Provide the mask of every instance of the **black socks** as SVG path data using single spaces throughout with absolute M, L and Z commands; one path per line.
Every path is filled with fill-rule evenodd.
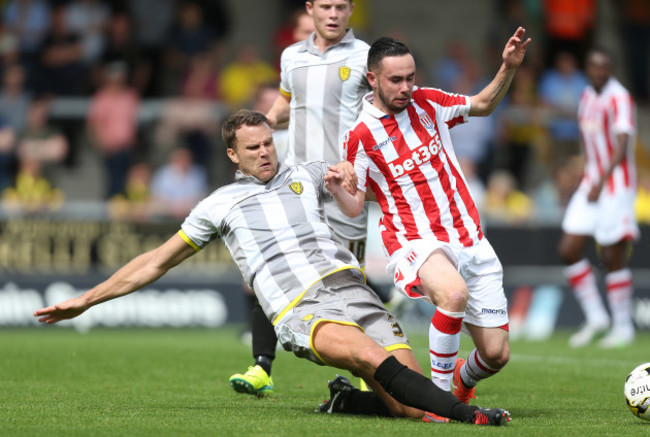
M 264 313 L 258 302 L 256 302 L 251 311 L 252 319 L 252 348 L 253 356 L 256 360 L 256 364 L 260 365 L 267 373 L 270 377 L 272 362 L 274 360 L 277 342 L 277 337 L 273 326 Z M 259 359 L 264 357 L 264 361 Z
M 391 356 L 385 360 L 376 370 L 374 377 L 390 395 L 400 403 L 445 417 L 463 422 L 469 421 L 477 407 L 466 405 L 450 393 L 439 388 L 429 379 L 423 375 L 412 370 L 399 362 L 395 357 Z
M 256 357 L 255 365 L 259 365 L 269 376 L 271 376 L 271 372 L 272 362 L 273 359 L 263 355 L 261 355 Z

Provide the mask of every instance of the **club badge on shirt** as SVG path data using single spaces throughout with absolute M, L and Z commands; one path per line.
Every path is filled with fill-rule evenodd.
M 294 193 L 298 195 L 302 194 L 303 190 L 303 186 L 301 182 L 294 182 L 290 184 L 289 187 Z
M 421 112 L 419 115 L 419 120 L 423 127 L 428 130 L 433 128 L 433 122 L 429 115 L 425 112 Z
M 344 66 L 343 66 L 339 68 L 339 78 L 343 81 L 345 81 L 349 79 L 351 72 L 351 71 L 350 67 Z

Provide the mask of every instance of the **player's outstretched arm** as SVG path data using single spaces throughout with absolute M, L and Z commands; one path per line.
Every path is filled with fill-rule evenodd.
M 486 116 L 491 114 L 505 95 L 515 74 L 516 70 L 523 60 L 527 48 L 531 41 L 530 37 L 524 41 L 525 33 L 525 28 L 519 27 L 507 43 L 502 54 L 503 64 L 492 81 L 478 94 L 470 98 L 470 116 Z
M 177 234 L 155 249 L 140 255 L 132 260 L 116 272 L 108 279 L 89 290 L 82 295 L 48 307 L 35 311 L 34 316 L 39 317 L 38 321 L 49 324 L 78 316 L 94 305 L 131 293 L 156 280 L 162 276 L 171 268 L 197 252 Z
M 356 175 L 351 168 L 351 164 L 347 161 L 343 161 L 334 166 L 330 165 L 324 177 L 325 185 L 334 198 L 337 204 L 344 214 L 350 217 L 356 217 L 361 213 L 364 204 L 365 194 L 363 191 L 357 189 L 356 184 Z

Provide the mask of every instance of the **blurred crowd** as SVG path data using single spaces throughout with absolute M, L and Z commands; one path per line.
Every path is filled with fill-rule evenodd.
M 267 54 L 248 41 L 228 51 L 231 21 L 226 0 L 0 0 L 3 12 L 0 27 L 0 189 L 2 211 L 29 213 L 55 211 L 75 196 L 61 189 L 63 177 L 80 165 L 84 150 L 92 149 L 103 183 L 101 197 L 111 218 L 134 220 L 184 217 L 191 207 L 209 192 L 230 181 L 234 171 L 219 139 L 219 122 L 231 111 L 245 106 L 266 112 L 278 93 L 280 52 L 288 45 L 307 37 L 313 25 L 304 13 L 304 1 L 282 1 L 286 18 L 268 38 L 274 48 Z M 514 224 L 536 221 L 557 222 L 582 173 L 580 135 L 576 121 L 577 99 L 588 81 L 581 67 L 586 51 L 595 43 L 597 0 L 495 0 L 500 20 L 485 41 L 484 53 L 474 53 L 462 36 L 446 40 L 444 56 L 430 60 L 415 52 L 419 64 L 428 68 L 419 73 L 418 83 L 469 95 L 477 92 L 496 71 L 501 55 L 495 50 L 517 25 L 524 25 L 541 35 L 514 79 L 509 93 L 494 115 L 452 129 L 459 160 L 486 219 Z M 642 108 L 650 104 L 650 3 L 646 0 L 620 0 L 615 7 L 624 52 L 618 54 L 617 70 L 628 72 L 624 82 Z M 637 148 L 640 169 L 638 206 L 639 222 L 650 223 L 650 160 L 641 136 Z M 357 24 L 370 15 L 372 1 L 355 0 Z M 83 108 L 78 116 L 62 116 L 68 106 L 80 101 Z M 142 122 L 145 105 L 156 108 L 155 116 Z M 372 43 L 362 27 L 357 33 Z

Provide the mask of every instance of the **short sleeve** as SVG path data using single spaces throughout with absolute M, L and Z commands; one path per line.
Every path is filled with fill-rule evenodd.
M 217 227 L 209 214 L 209 197 L 198 204 L 193 209 L 181 225 L 182 237 L 189 239 L 188 243 L 197 249 L 201 249 L 214 239 L 220 237 Z
M 611 107 L 613 111 L 612 131 L 618 134 L 633 134 L 636 130 L 635 124 L 634 105 L 632 98 L 628 93 L 618 93 L 612 97 Z

